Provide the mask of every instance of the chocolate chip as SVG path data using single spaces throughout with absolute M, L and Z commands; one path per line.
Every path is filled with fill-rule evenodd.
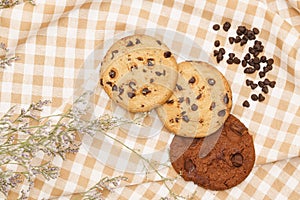
M 242 66 L 245 67 L 247 66 L 247 61 L 246 60 L 242 60 Z
M 119 95 L 122 95 L 124 93 L 124 89 L 121 87 L 119 87 Z
M 246 61 L 250 59 L 250 55 L 251 54 L 247 53 L 244 58 Z
M 219 52 L 218 50 L 214 50 L 213 52 L 215 57 L 216 56 L 220 53 Z
M 273 88 L 275 87 L 276 83 L 276 81 L 271 81 L 269 84 L 270 87 Z
M 253 81 L 248 79 L 246 79 L 246 85 L 249 86 L 254 83 L 253 82 Z
M 126 46 L 127 47 L 133 46 L 134 45 L 132 41 L 129 41 Z
M 267 86 L 263 86 L 262 89 L 262 90 L 266 95 L 268 92 L 268 87 Z
M 195 98 L 198 100 L 202 97 L 202 93 L 201 93 Z
M 243 164 L 243 156 L 239 153 L 234 153 L 236 154 L 232 155 L 230 159 L 233 165 L 233 166 L 237 167 L 241 167 Z
M 254 54 L 256 52 L 254 48 L 253 47 L 249 47 L 248 51 L 250 52 L 248 53 Z
M 234 53 L 230 53 L 228 54 L 229 58 L 233 59 L 235 56 L 235 54 Z
M 142 42 L 138 39 L 137 38 L 135 44 L 140 44 Z
M 160 46 L 162 44 L 160 40 L 156 40 L 156 41 Z
M 104 86 L 102 77 L 100 80 L 100 85 L 103 86 Z
M 258 98 L 259 102 L 261 102 L 265 100 L 265 97 L 261 94 L 259 94 Z
M 244 106 L 242 107 L 250 107 L 250 105 L 248 101 L 246 100 L 245 100 L 242 105 Z
M 113 86 L 113 83 L 109 81 L 108 81 L 105 83 L 111 87 Z
M 111 55 L 112 53 L 111 59 L 113 59 L 116 53 L 117 55 L 118 51 L 119 50 L 116 50 L 112 51 Z
M 160 76 L 164 73 L 162 73 L 158 71 L 157 71 L 154 73 L 158 76 Z
M 246 44 L 247 42 L 247 40 L 245 39 L 241 39 L 240 44 L 240 46 L 242 46 Z
M 259 84 L 252 83 L 250 86 L 253 91 L 258 85 Z
M 240 64 L 240 62 L 241 62 L 239 58 L 235 57 L 233 60 L 234 63 L 236 64 Z
M 226 110 L 222 110 L 218 112 L 218 116 L 220 117 L 224 117 L 226 113 Z
M 191 77 L 189 81 L 188 82 L 188 83 L 192 84 L 196 82 L 196 80 L 194 76 L 192 77 Z
M 147 94 L 152 93 L 150 92 L 152 91 L 147 88 L 143 88 L 142 93 L 142 94 L 146 96 Z
M 226 52 L 224 48 L 220 48 L 219 50 L 219 54 L 220 52 L 223 56 Z
M 191 109 L 192 111 L 196 111 L 198 108 L 199 107 L 195 104 L 192 104 Z
M 251 98 L 253 101 L 257 101 L 258 100 L 258 96 L 255 94 L 253 94 L 252 93 Z
M 220 45 L 220 41 L 218 40 L 217 39 L 214 43 L 215 48 L 216 47 L 219 47 Z
M 229 43 L 232 44 L 235 42 L 235 38 L 233 37 L 229 37 Z
M 183 90 L 182 86 L 181 86 L 177 84 L 176 85 L 176 86 L 179 91 Z
M 236 32 L 237 35 L 240 36 L 244 33 L 239 29 L 237 29 Z
M 229 98 L 227 92 L 224 96 L 223 101 L 226 105 L 227 104 L 229 103 Z
M 219 54 L 217 57 L 217 63 L 221 63 L 219 62 L 223 60 L 223 55 Z
M 243 34 L 245 33 L 246 29 L 246 27 L 244 26 L 238 26 L 238 30 Z
M 271 58 L 267 60 L 267 65 L 271 66 L 274 62 L 275 61 Z
M 245 67 L 244 73 L 249 74 L 251 74 L 255 72 L 255 69 L 251 67 L 247 67 L 246 69 Z
M 139 61 L 143 61 L 144 59 L 141 57 L 137 57 L 138 62 Z
M 214 79 L 208 79 L 208 84 L 212 86 L 216 84 L 214 83 L 216 83 Z
M 179 97 L 178 100 L 179 103 L 182 103 L 184 101 L 184 97 Z
M 218 24 L 214 24 L 213 26 L 213 30 L 215 30 L 216 31 L 220 29 L 220 25 Z
M 240 36 L 236 36 L 235 41 L 235 43 L 239 43 L 241 41 L 241 37 Z
M 117 91 L 118 89 L 117 85 L 113 85 L 112 90 L 113 91 Z
M 258 81 L 258 85 L 262 88 L 264 86 L 265 86 L 264 82 L 262 81 Z
M 223 26 L 223 30 L 227 32 L 230 28 L 231 26 L 232 25 L 228 22 L 225 22 Z
M 259 77 L 262 78 L 265 76 L 265 72 L 261 72 L 263 71 L 259 72 Z
M 266 60 L 266 56 L 261 56 L 260 61 L 264 63 L 265 61 L 266 63 L 267 58 Z
M 168 104 L 173 104 L 174 102 L 174 100 L 172 99 L 168 100 L 165 102 Z
M 259 34 L 259 29 L 255 28 L 252 29 L 252 30 L 254 34 L 257 34 L 255 35 Z
M 263 81 L 265 85 L 268 85 L 272 82 L 267 78 Z
M 216 107 L 216 103 L 214 102 L 212 102 L 210 106 L 210 110 L 212 110 Z
M 109 73 L 110 78 L 115 78 L 116 74 L 117 73 L 113 70 L 112 69 Z
M 183 115 L 185 116 L 182 116 L 182 118 L 185 122 L 189 122 L 189 119 L 187 115 Z
M 148 60 L 147 58 L 147 65 L 150 66 L 154 66 L 155 64 L 155 60 L 153 58 L 149 58 Z
M 184 168 L 186 172 L 190 173 L 194 171 L 196 168 L 196 167 L 192 161 L 191 159 L 186 159 L 188 160 L 185 160 L 184 164 Z
M 172 53 L 170 51 L 166 51 L 165 53 L 164 51 L 164 57 L 167 58 L 171 57 Z
M 132 92 L 128 92 L 127 94 L 129 98 L 132 98 L 136 96 L 136 94 Z
M 190 105 L 190 98 L 188 96 L 186 99 L 186 104 L 189 105 Z
M 255 70 L 258 70 L 256 71 L 260 70 L 260 64 L 258 63 L 254 63 L 254 65 L 253 65 Z
M 253 60 L 254 63 L 256 64 L 260 63 L 260 59 L 257 57 L 256 56 Z
M 233 64 L 233 60 L 232 59 L 228 59 L 225 61 L 229 64 Z
M 150 83 L 153 83 L 154 81 L 154 79 L 152 77 L 150 80 Z

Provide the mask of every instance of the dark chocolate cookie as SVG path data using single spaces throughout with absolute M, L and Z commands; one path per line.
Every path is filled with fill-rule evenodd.
M 248 176 L 252 169 L 255 161 L 255 151 L 252 136 L 248 133 L 248 129 L 235 117 L 233 115 L 229 115 L 222 128 L 215 133 L 207 137 L 201 138 L 189 138 L 178 136 L 174 137 L 170 147 L 170 158 L 172 165 L 176 172 L 180 174 L 187 181 L 192 181 L 196 184 L 204 188 L 212 190 L 224 190 L 235 186 L 242 182 Z

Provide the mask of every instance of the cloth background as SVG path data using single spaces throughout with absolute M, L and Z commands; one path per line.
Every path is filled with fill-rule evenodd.
M 245 181 L 230 190 L 216 192 L 205 190 L 179 178 L 170 187 L 179 194 L 190 195 L 196 192 L 195 199 L 246 199 L 250 198 L 261 199 L 300 199 L 300 106 L 300 51 L 300 2 L 295 0 L 239 1 L 235 0 L 225 1 L 218 0 L 198 1 L 187 0 L 167 1 L 150 0 L 144 1 L 108 1 L 64 0 L 60 1 L 38 0 L 36 7 L 27 3 L 18 5 L 11 9 L 0 10 L 0 41 L 6 43 L 9 48 L 9 54 L 15 54 L 21 58 L 11 66 L 0 70 L 0 111 L 2 115 L 11 106 L 16 104 L 24 106 L 42 99 L 49 99 L 53 102 L 44 113 L 53 113 L 63 109 L 70 104 L 82 80 L 80 74 L 87 58 L 97 49 L 107 48 L 106 41 L 112 41 L 115 35 L 140 29 L 169 30 L 186 36 L 203 48 L 208 56 L 199 58 L 214 63 L 212 52 L 214 48 L 213 43 L 217 38 L 224 44 L 231 32 L 213 31 L 212 26 L 216 23 L 221 24 L 229 20 L 234 28 L 240 25 L 259 28 L 261 32 L 258 36 L 265 46 L 264 54 L 268 57 L 273 57 L 275 61 L 273 71 L 268 74 L 269 78 L 277 81 L 276 87 L 270 91 L 263 103 L 252 104 L 250 108 L 245 109 L 241 105 L 251 92 L 244 84 L 246 78 L 242 68 L 228 65 L 224 62 L 215 65 L 226 77 L 232 88 L 233 94 L 233 106 L 232 113 L 239 118 L 248 128 L 254 139 L 256 154 L 256 161 L 254 169 Z M 54 159 L 55 165 L 61 167 L 60 176 L 57 180 L 46 181 L 41 178 L 37 178 L 30 194 L 30 199 L 52 198 L 69 199 L 68 194 L 84 191 L 106 176 L 126 175 L 129 179 L 128 183 L 124 183 L 112 193 L 107 194 L 107 199 L 157 199 L 168 196 L 168 191 L 155 174 L 148 176 L 118 171 L 100 162 L 84 147 L 75 155 L 68 155 L 66 160 Z M 97 102 L 93 102 L 97 107 L 102 98 L 107 101 L 107 96 L 96 88 Z M 164 168 L 161 173 L 169 177 L 177 177 L 172 168 Z M 229 46 L 225 47 L 242 55 L 246 53 L 248 49 Z M 101 61 L 101 57 L 96 57 L 90 69 L 96 69 Z M 9 198 L 14 199 L 16 194 L 11 192 Z M 194 53 L 189 49 L 188 56 Z M 186 48 L 180 45 L 179 50 Z

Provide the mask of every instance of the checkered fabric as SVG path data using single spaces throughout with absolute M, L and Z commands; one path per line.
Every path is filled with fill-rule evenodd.
M 6 43 L 9 48 L 8 55 L 17 55 L 20 59 L 10 66 L 0 70 L 0 114 L 4 113 L 11 106 L 17 104 L 24 107 L 41 99 L 49 99 L 53 104 L 43 112 L 48 114 L 62 111 L 74 101 L 75 97 L 86 91 L 90 91 L 89 105 L 92 109 L 91 116 L 110 114 L 117 116 L 125 116 L 132 119 L 140 118 L 142 125 L 125 125 L 107 133 L 81 137 L 82 145 L 78 153 L 67 156 L 66 160 L 56 159 L 52 163 L 61 168 L 59 179 L 47 181 L 38 176 L 30 193 L 30 199 L 78 199 L 76 193 L 85 191 L 102 178 L 122 175 L 128 177 L 128 182 L 124 182 L 115 192 L 106 194 L 107 199 L 157 199 L 168 196 L 170 192 L 164 183 L 176 194 L 188 197 L 194 195 L 194 199 L 300 199 L 300 161 L 299 157 L 300 147 L 300 84 L 300 51 L 300 2 L 295 0 L 265 0 L 231 1 L 211 0 L 203 1 L 185 0 L 167 1 L 151 0 L 141 1 L 135 0 L 117 1 L 63 0 L 59 1 L 37 0 L 35 7 L 28 3 L 23 3 L 12 8 L 0 10 L 0 42 Z M 122 37 L 134 33 L 140 33 L 154 36 L 162 40 L 175 53 L 177 60 L 201 60 L 213 64 L 224 74 L 231 86 L 233 94 L 233 104 L 232 113 L 246 125 L 253 136 L 256 153 L 255 167 L 247 179 L 239 185 L 227 191 L 215 192 L 205 190 L 178 177 L 168 161 L 168 148 L 173 136 L 166 131 L 154 112 L 143 118 L 138 115 L 131 115 L 114 104 L 98 84 L 98 79 L 101 59 L 112 43 Z M 234 52 L 239 57 L 243 57 L 248 51 L 249 43 L 244 47 L 229 44 L 228 37 L 233 36 L 238 25 L 244 25 L 248 28 L 257 27 L 260 31 L 258 37 L 265 47 L 263 54 L 270 58 L 274 58 L 273 70 L 267 74 L 268 79 L 277 81 L 275 88 L 270 89 L 264 102 L 251 102 L 250 108 L 244 108 L 241 103 L 250 97 L 252 90 L 244 84 L 247 78 L 258 80 L 257 76 L 244 74 L 241 66 L 228 64 L 224 61 L 217 63 L 213 56 L 214 42 L 217 38 L 227 52 Z M 221 29 L 215 32 L 211 27 L 215 24 L 222 24 L 226 21 L 231 22 L 231 28 L 227 33 Z M 145 158 L 144 160 L 122 145 L 118 141 L 133 149 Z M 16 199 L 16 192 L 11 192 L 8 199 Z M 169 182 L 162 182 L 161 177 L 175 179 Z M 152 164 L 158 170 L 159 174 L 151 169 Z

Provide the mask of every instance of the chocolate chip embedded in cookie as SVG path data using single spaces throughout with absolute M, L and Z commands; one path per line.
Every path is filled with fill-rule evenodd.
M 255 161 L 255 151 L 252 136 L 248 133 L 248 129 L 234 116 L 230 115 L 224 124 L 224 127 L 208 137 L 196 139 L 177 136 L 174 137 L 170 147 L 170 158 L 172 165 L 176 172 L 180 174 L 187 181 L 192 181 L 202 187 L 211 190 L 225 190 L 233 187 L 239 184 L 248 176 L 252 169 Z M 207 150 L 203 148 L 207 148 L 210 150 L 204 154 L 200 154 Z M 216 144 L 213 146 L 210 144 Z
M 221 127 L 229 115 L 232 105 L 232 95 L 230 87 L 227 81 L 221 73 L 215 67 L 203 62 L 189 61 L 191 62 L 183 62 L 179 64 L 178 69 L 179 74 L 176 86 L 172 96 L 163 106 L 156 108 L 158 115 L 163 122 L 166 128 L 171 132 L 177 135 L 188 137 L 204 137 L 213 133 Z

